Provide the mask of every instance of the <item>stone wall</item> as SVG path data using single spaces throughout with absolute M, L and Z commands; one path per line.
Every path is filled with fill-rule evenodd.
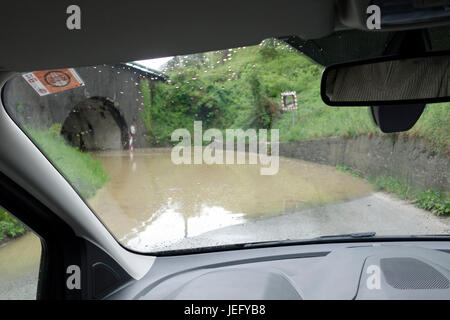
M 433 188 L 440 189 L 450 192 L 450 156 L 436 153 L 423 139 L 412 139 L 400 136 L 387 135 L 383 136 L 379 135 L 369 136 L 365 135 L 353 138 L 341 137 L 332 137 L 313 140 L 293 142 L 280 142 L 280 155 L 333 166 L 345 166 L 359 171 L 366 176 L 373 175 L 387 174 L 421 186 L 425 188 Z
M 56 122 L 62 125 L 76 106 L 91 98 L 99 98 L 109 101 L 117 110 L 128 128 L 134 124 L 137 133 L 134 138 L 134 147 L 148 147 L 146 137 L 147 131 L 141 117 L 141 112 L 143 108 L 143 99 L 139 83 L 145 77 L 134 69 L 124 65 L 104 65 L 93 67 L 81 67 L 75 69 L 85 83 L 85 86 L 41 97 L 36 93 L 20 74 L 16 76 L 7 83 L 3 92 L 3 100 L 8 112 L 16 119 L 23 124 L 34 127 L 47 128 Z

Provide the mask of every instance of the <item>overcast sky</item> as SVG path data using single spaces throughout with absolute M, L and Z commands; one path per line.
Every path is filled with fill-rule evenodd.
M 135 62 L 155 70 L 160 71 L 162 70 L 163 65 L 171 59 L 173 58 L 171 57 L 166 57 L 162 58 L 152 59 L 136 61 Z

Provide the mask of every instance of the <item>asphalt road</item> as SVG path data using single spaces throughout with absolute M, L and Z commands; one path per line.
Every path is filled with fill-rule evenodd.
M 242 243 L 288 239 L 306 239 L 326 235 L 333 235 L 350 233 L 375 231 L 379 235 L 408 235 L 439 234 L 450 233 L 450 217 L 439 217 L 435 215 L 385 193 L 377 192 L 365 197 L 318 207 L 270 218 L 249 220 L 245 223 L 231 226 L 208 232 L 192 238 L 186 238 L 165 248 L 165 250 L 174 250 L 189 247 L 197 247 L 223 245 L 233 243 Z M 163 248 L 154 248 L 162 250 Z
M 37 290 L 37 282 L 41 251 L 41 246 L 39 238 L 35 236 L 31 231 L 16 240 L 10 241 L 0 247 L 0 300 L 31 300 L 35 299 Z

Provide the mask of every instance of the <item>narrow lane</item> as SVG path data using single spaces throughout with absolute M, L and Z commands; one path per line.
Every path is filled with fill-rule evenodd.
M 194 237 L 203 233 L 233 225 L 242 224 L 252 220 L 278 216 L 316 206 L 367 196 L 373 192 L 371 185 L 363 180 L 338 171 L 333 167 L 280 157 L 280 168 L 278 174 L 271 176 L 260 175 L 260 165 L 176 165 L 171 162 L 169 149 L 142 149 L 136 151 L 131 159 L 128 151 L 112 151 L 95 153 L 95 157 L 101 160 L 112 180 L 88 202 L 100 218 L 124 244 L 136 250 L 148 251 L 156 247 L 161 248 L 184 238 Z

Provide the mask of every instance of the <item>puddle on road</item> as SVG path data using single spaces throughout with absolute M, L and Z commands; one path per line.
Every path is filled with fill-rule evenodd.
M 171 162 L 169 149 L 141 149 L 135 151 L 132 159 L 127 151 L 109 151 L 94 153 L 95 157 L 101 160 L 111 180 L 96 196 L 88 201 L 92 209 L 121 242 L 132 249 L 140 251 L 148 251 L 156 245 L 160 246 L 178 241 L 186 237 L 193 237 L 212 230 L 244 222 L 248 219 L 267 217 L 300 210 L 305 207 L 339 201 L 366 195 L 372 192 L 371 186 L 363 180 L 337 171 L 334 167 L 321 165 L 298 160 L 280 157 L 280 168 L 278 174 L 271 176 L 261 176 L 259 165 L 176 165 Z
M 8 279 L 20 277 L 31 272 L 36 274 L 36 279 L 39 270 L 39 266 L 41 255 L 41 243 L 39 238 L 32 232 L 27 232 L 25 235 L 0 245 L 0 288 L 2 279 Z

